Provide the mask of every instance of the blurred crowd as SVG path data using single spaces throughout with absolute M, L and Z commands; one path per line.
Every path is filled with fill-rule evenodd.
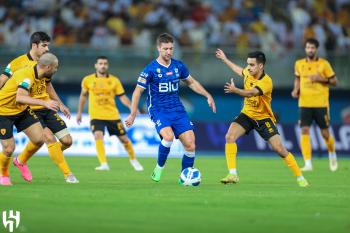
M 292 49 L 302 47 L 304 39 L 315 36 L 320 42 L 320 49 L 322 53 L 329 51 L 339 52 L 350 51 L 350 0 L 201 0 L 65 0 L 0 0 L 0 43 L 6 46 L 15 47 L 28 45 L 29 37 L 33 31 L 42 30 L 52 35 L 54 46 L 75 45 L 105 49 L 112 49 L 124 46 L 146 47 L 153 46 L 155 37 L 160 32 L 169 32 L 174 35 L 177 44 L 183 47 L 201 50 L 211 47 L 222 46 L 233 46 L 237 51 L 249 48 L 257 48 L 278 54 L 287 52 Z

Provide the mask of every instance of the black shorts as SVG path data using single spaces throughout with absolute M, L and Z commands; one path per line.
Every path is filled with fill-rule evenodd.
M 17 132 L 20 132 L 26 129 L 32 125 L 38 122 L 39 122 L 38 118 L 34 112 L 29 108 L 26 109 L 26 110 L 18 114 L 10 116 L 2 115 L 0 115 L 0 139 L 5 140 L 13 137 L 13 126 L 15 126 L 17 130 Z
M 310 108 L 302 107 L 300 108 L 299 109 L 300 119 L 300 123 L 299 121 L 301 127 L 306 126 L 311 126 L 311 125 L 314 119 L 316 123 L 321 129 L 325 129 L 329 127 L 330 120 L 328 108 L 327 107 L 321 108 Z
M 234 122 L 235 122 L 240 125 L 246 130 L 246 135 L 247 133 L 248 135 L 251 130 L 255 129 L 264 140 L 267 141 L 273 136 L 277 134 L 279 134 L 275 124 L 274 123 L 271 118 L 268 118 L 260 120 L 254 120 L 249 117 L 243 113 L 241 113 L 235 118 Z
M 97 131 L 101 131 L 104 133 L 106 126 L 110 136 L 111 135 L 122 136 L 126 134 L 126 132 L 122 122 L 119 118 L 119 120 L 102 120 L 94 119 L 90 121 L 92 133 L 93 132 Z
M 58 114 L 58 113 L 52 110 L 48 109 L 42 109 L 38 110 L 33 110 L 36 115 L 37 115 L 40 122 L 43 128 L 47 127 L 55 134 L 67 128 L 66 124 Z

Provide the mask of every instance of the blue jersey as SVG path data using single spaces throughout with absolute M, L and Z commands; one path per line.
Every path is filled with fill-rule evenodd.
M 179 96 L 179 84 L 180 80 L 184 80 L 190 77 L 189 72 L 186 66 L 180 61 L 171 58 L 171 62 L 168 67 L 159 64 L 157 60 L 153 60 L 150 64 L 148 64 L 145 68 L 140 74 L 138 80 L 137 85 L 145 89 L 148 89 L 148 97 L 147 99 L 148 111 L 151 116 L 156 112 L 178 112 L 185 111 L 184 107 L 181 102 Z

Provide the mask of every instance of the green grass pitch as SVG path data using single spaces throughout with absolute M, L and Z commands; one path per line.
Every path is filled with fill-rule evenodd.
M 202 184 L 198 187 L 184 187 L 177 184 L 181 163 L 180 159 L 169 159 L 161 181 L 155 184 L 149 177 L 157 159 L 145 158 L 139 159 L 145 168 L 145 172 L 134 172 L 126 158 L 109 158 L 111 172 L 95 172 L 94 167 L 98 165 L 95 157 L 66 157 L 74 173 L 81 182 L 77 184 L 66 184 L 58 170 L 48 157 L 34 157 L 29 164 L 33 174 L 33 182 L 29 184 L 22 180 L 17 169 L 11 166 L 12 187 L 0 187 L 0 210 L 18 210 L 22 213 L 20 227 L 13 232 L 39 233 L 44 232 L 76 233 L 137 232 L 169 233 L 174 232 L 215 232 L 219 233 L 232 232 L 238 233 L 251 232 L 274 232 L 283 233 L 310 232 L 321 233 L 325 232 L 341 233 L 350 232 L 350 160 L 346 159 L 339 160 L 339 169 L 336 173 L 329 172 L 327 159 L 314 159 L 314 172 L 304 174 L 311 184 L 310 188 L 299 188 L 294 178 L 281 159 L 270 157 L 238 157 L 240 183 L 235 185 L 223 185 L 218 182 L 226 173 L 226 163 L 224 157 L 197 156 L 196 165 L 202 173 Z M 0 220 L 0 232 L 8 232 L 3 226 Z

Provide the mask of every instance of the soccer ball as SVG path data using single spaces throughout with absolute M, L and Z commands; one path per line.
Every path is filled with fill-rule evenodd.
M 201 175 L 200 171 L 196 168 L 192 168 L 188 167 L 190 168 L 185 168 L 181 173 L 180 178 L 180 182 L 181 180 L 182 185 L 187 186 L 197 186 L 200 184 L 201 180 Z

